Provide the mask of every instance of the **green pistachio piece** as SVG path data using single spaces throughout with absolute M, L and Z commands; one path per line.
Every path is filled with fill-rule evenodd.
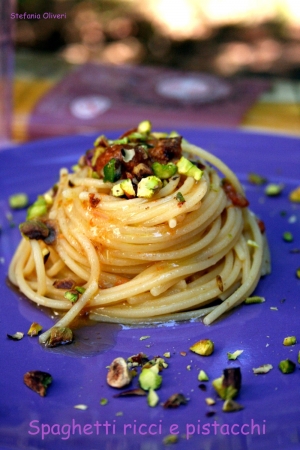
M 282 238 L 283 236 L 283 240 L 286 242 L 292 242 L 293 240 L 293 236 L 291 232 L 284 232 Z
M 294 372 L 296 368 L 296 364 L 292 361 L 288 359 L 280 361 L 279 365 L 279 369 L 280 369 L 282 373 L 287 374 L 292 373 Z
M 47 201 L 43 196 L 39 196 L 37 200 L 28 208 L 26 220 L 31 220 L 37 217 L 38 217 L 42 216 L 46 214 L 48 209 L 48 205 Z
M 264 177 L 255 173 L 249 173 L 248 178 L 249 182 L 256 185 L 262 185 L 266 183 L 267 181 L 268 180 Z
M 64 293 L 64 297 L 72 303 L 76 303 L 78 301 L 79 297 L 79 293 L 78 291 L 74 289 L 74 290 L 67 291 Z
M 28 198 L 27 194 L 23 193 L 16 193 L 18 194 L 11 195 L 9 198 L 9 204 L 10 208 L 15 209 L 20 209 L 25 208 L 28 204 Z
M 177 196 L 175 197 L 178 202 L 180 203 L 184 203 L 186 201 L 184 197 L 181 192 L 179 192 L 175 195 Z
M 153 390 L 158 389 L 161 385 L 162 381 L 162 377 L 159 374 L 159 368 L 158 364 L 155 365 L 149 368 L 144 368 L 140 374 L 139 379 L 139 383 L 142 389 L 146 390 L 153 389 Z
M 297 341 L 295 336 L 291 336 L 284 338 L 283 343 L 284 346 L 290 346 L 296 344 Z
M 149 406 L 154 407 L 158 404 L 159 400 L 159 398 L 155 390 L 151 388 L 150 387 L 147 398 L 148 404 Z
M 198 380 L 201 381 L 208 381 L 209 379 L 209 378 L 205 371 L 204 370 L 200 370 L 199 374 L 198 375 Z
M 151 122 L 149 120 L 145 120 L 145 121 L 140 122 L 137 128 L 137 132 L 143 134 L 149 134 L 151 132 L 152 126 Z
M 277 184 L 271 183 L 267 185 L 265 189 L 265 194 L 268 196 L 275 196 L 279 195 L 282 191 L 284 187 L 282 184 Z
M 263 365 L 252 369 L 254 374 L 265 374 L 269 372 L 269 371 L 273 369 L 273 366 L 270 364 L 265 364 Z
M 194 164 L 186 158 L 182 156 L 178 162 L 177 165 L 178 173 L 184 175 L 193 177 L 197 182 L 201 179 L 203 171 L 200 169 Z
M 232 399 L 238 394 L 241 386 L 241 375 L 240 368 L 238 367 L 236 368 L 224 369 L 222 376 L 214 380 L 213 380 L 212 384 L 218 394 L 223 400 Z
M 236 351 L 232 353 L 228 352 L 227 351 L 227 356 L 229 360 L 236 360 L 238 357 L 239 356 L 243 353 L 243 350 L 236 350 Z
M 138 184 L 137 197 L 150 199 L 148 198 L 150 198 L 154 195 L 155 191 L 161 188 L 163 184 L 162 185 L 162 181 L 157 177 L 155 176 L 147 176 L 149 177 L 142 178 Z
M 23 378 L 25 385 L 41 396 L 43 397 L 47 394 L 46 393 L 48 387 L 52 382 L 52 376 L 48 373 L 36 370 L 37 371 L 30 371 L 26 373 L 25 374 Z
M 52 327 L 50 335 L 45 345 L 48 347 L 54 347 L 60 345 L 68 344 L 72 342 L 73 340 L 73 333 L 71 329 L 66 327 L 59 327 L 56 326 Z
M 207 339 L 204 339 L 197 342 L 190 347 L 190 350 L 202 356 L 208 356 L 212 354 L 214 350 L 214 344 L 211 340 Z
M 227 412 L 231 412 L 238 411 L 244 408 L 243 406 L 236 402 L 231 399 L 226 399 L 224 403 L 222 409 L 222 411 Z
M 37 323 L 38 322 L 33 322 L 30 327 L 27 333 L 28 335 L 32 337 L 33 336 L 37 336 L 40 331 L 42 330 L 42 326 Z
M 265 302 L 265 298 L 264 297 L 256 296 L 251 296 L 253 297 L 249 297 L 243 302 L 246 304 L 262 303 Z
M 112 183 L 120 179 L 121 175 L 121 164 L 119 160 L 114 158 L 113 158 L 104 166 L 103 170 L 104 176 L 104 181 L 107 182 L 112 182 Z
M 154 175 L 161 179 L 166 179 L 170 178 L 177 173 L 177 166 L 173 163 L 162 164 L 158 162 L 154 162 L 152 165 L 152 169 L 154 173 Z

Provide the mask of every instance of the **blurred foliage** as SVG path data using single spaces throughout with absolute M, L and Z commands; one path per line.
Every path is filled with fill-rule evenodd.
M 49 0 L 45 3 L 38 0 L 18 0 L 18 13 L 37 14 L 48 12 L 55 14 L 66 14 L 66 19 L 22 19 L 17 21 L 16 34 L 16 46 L 42 52 L 52 52 L 71 64 L 81 64 L 89 61 L 113 64 L 145 64 L 160 65 L 182 69 L 215 73 L 227 76 L 238 74 L 282 75 L 292 77 L 300 77 L 300 7 L 298 16 L 294 14 L 295 0 L 263 0 L 259 3 L 253 0 L 237 3 L 230 16 L 228 2 L 216 0 L 148 0 L 144 3 L 139 0 Z M 248 14 L 244 4 L 249 5 Z

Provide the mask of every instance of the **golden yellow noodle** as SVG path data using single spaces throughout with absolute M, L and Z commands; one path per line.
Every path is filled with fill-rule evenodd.
M 269 270 L 269 259 L 265 236 L 261 233 L 255 215 L 246 207 L 234 206 L 222 188 L 222 178 L 229 180 L 237 192 L 243 193 L 240 183 L 230 169 L 216 157 L 200 148 L 183 141 L 182 148 L 191 159 L 199 158 L 206 166 L 202 177 L 198 182 L 192 177 L 174 177 L 150 199 L 140 198 L 118 198 L 111 195 L 112 184 L 89 176 L 85 167 L 72 174 L 62 168 L 54 201 L 46 217 L 54 222 L 57 232 L 56 239 L 51 245 L 39 240 L 23 237 L 10 265 L 9 278 L 29 299 L 36 303 L 65 313 L 56 325 L 67 326 L 83 311 L 89 312 L 91 318 L 101 321 L 114 321 L 122 323 L 140 323 L 172 319 L 176 320 L 195 318 L 205 315 L 204 324 L 210 324 L 226 312 L 244 301 L 254 290 L 261 276 Z M 54 281 L 70 278 L 78 285 L 86 289 L 74 305 L 64 297 L 64 291 L 54 287 Z M 44 343 L 49 335 L 49 330 L 40 337 Z M 45 250 L 51 251 L 48 260 L 44 263 Z M 185 202 L 179 202 L 176 196 L 180 192 Z

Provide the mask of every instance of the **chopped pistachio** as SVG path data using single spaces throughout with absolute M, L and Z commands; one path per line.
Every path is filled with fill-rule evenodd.
M 176 394 L 171 395 L 168 399 L 163 405 L 164 408 L 176 408 L 182 404 L 187 404 L 187 400 L 184 395 L 180 393 L 176 393 Z
M 19 227 L 21 234 L 29 239 L 44 240 L 49 236 L 50 232 L 50 231 L 46 224 L 39 220 L 27 220 L 27 221 L 20 224 Z
M 233 412 L 238 411 L 244 408 L 243 406 L 236 402 L 231 399 L 226 399 L 224 403 L 222 409 L 222 411 L 227 412 Z
M 155 176 L 147 176 L 149 177 L 142 178 L 138 184 L 137 197 L 142 198 L 151 198 L 154 194 L 156 190 L 160 189 L 163 185 L 162 181 L 157 177 Z
M 291 232 L 284 232 L 282 238 L 283 236 L 283 240 L 287 242 L 292 242 L 293 240 L 293 236 Z
M 168 445 L 177 443 L 179 439 L 178 437 L 179 436 L 174 434 L 170 434 L 166 436 L 163 439 L 163 443 L 164 445 Z
M 27 194 L 23 193 L 16 193 L 18 194 L 14 194 L 9 197 L 9 204 L 10 208 L 15 209 L 20 209 L 25 208 L 28 204 L 28 198 Z
M 107 405 L 108 403 L 108 399 L 106 398 L 101 398 L 100 401 L 100 405 L 103 406 Z
M 283 345 L 286 346 L 290 346 L 296 344 L 297 341 L 295 336 L 288 336 L 290 337 L 285 337 L 283 341 Z
M 171 178 L 177 171 L 177 166 L 173 163 L 171 162 L 166 164 L 162 164 L 158 162 L 154 162 L 152 165 L 152 169 L 154 173 L 154 175 L 161 179 L 162 180 Z
M 181 192 L 178 192 L 175 197 L 178 202 L 180 203 L 184 203 L 186 201 L 184 197 Z
M 121 388 L 129 384 L 130 383 L 132 378 L 130 373 L 128 369 L 127 363 L 124 358 L 120 357 L 118 357 L 113 360 L 110 366 L 107 376 L 107 382 L 109 386 L 117 388 Z
M 262 185 L 266 183 L 267 181 L 268 180 L 264 177 L 255 173 L 249 173 L 248 178 L 249 182 L 256 185 Z
M 74 289 L 74 290 L 67 291 L 64 293 L 64 297 L 72 303 L 76 303 L 77 302 L 79 297 L 79 293 L 78 291 Z
M 268 373 L 272 368 L 273 370 L 273 366 L 270 364 L 265 364 L 263 365 L 252 369 L 254 374 L 264 374 Z
M 208 381 L 209 379 L 209 378 L 205 371 L 204 370 L 200 370 L 199 374 L 198 375 L 198 380 L 201 381 Z
M 279 364 L 279 369 L 280 369 L 282 373 L 287 374 L 291 373 L 295 371 L 296 365 L 294 362 L 288 359 L 284 360 L 282 360 Z
M 227 351 L 227 356 L 229 360 L 236 360 L 238 357 L 239 356 L 243 353 L 243 350 L 236 350 L 236 351 L 232 353 L 228 352 Z
M 296 276 L 299 280 L 300 278 L 300 269 L 299 267 L 296 271 Z
M 278 307 L 270 307 L 270 310 L 277 311 L 278 311 Z
M 300 364 L 300 349 L 298 352 L 297 362 Z
M 138 133 L 147 134 L 149 134 L 151 132 L 152 126 L 151 122 L 149 120 L 145 120 L 141 122 L 140 122 L 137 128 Z
M 37 336 L 40 331 L 42 330 L 42 326 L 37 323 L 38 322 L 33 322 L 30 327 L 27 333 L 28 335 L 32 337 L 33 336 Z
M 166 352 L 162 355 L 165 356 L 163 357 L 170 358 L 171 355 L 170 352 Z
M 158 364 L 155 365 L 149 368 L 143 368 L 141 373 L 140 374 L 139 379 L 139 383 L 142 389 L 146 390 L 153 389 L 158 389 L 161 385 L 162 381 L 162 377 L 159 374 L 159 368 Z
M 121 183 L 118 183 L 113 186 L 111 190 L 111 194 L 115 197 L 122 197 L 124 194 L 124 192 L 122 188 L 121 187 Z
M 83 294 L 85 291 L 87 289 L 81 286 L 75 286 L 75 288 L 73 288 L 81 294 Z
M 248 239 L 247 241 L 247 245 L 251 247 L 258 248 L 259 248 L 259 246 L 254 240 Z
M 298 187 L 292 191 L 290 192 L 289 196 L 289 200 L 293 202 L 300 202 L 300 186 Z
M 24 333 L 20 332 L 16 332 L 16 333 L 12 335 L 8 334 L 7 335 L 8 338 L 12 340 L 16 340 L 16 341 L 20 340 L 24 337 Z
M 52 327 L 50 335 L 46 343 L 47 348 L 48 347 L 54 347 L 60 345 L 68 344 L 72 342 L 73 340 L 73 333 L 71 329 L 67 327 L 59 327 L 55 326 L 53 327 Z
M 159 357 L 154 357 L 154 358 L 145 362 L 142 367 L 145 368 L 149 368 L 155 365 L 158 365 L 159 371 L 161 371 L 166 368 L 168 367 L 168 365 L 163 358 Z
M 78 404 L 73 406 L 75 407 L 73 408 L 80 410 L 87 410 L 88 408 L 88 406 L 84 404 Z
M 213 398 L 209 398 L 209 397 L 205 399 L 206 404 L 209 406 L 211 406 L 215 404 L 216 402 Z
M 46 200 L 43 196 L 39 196 L 35 202 L 28 208 L 26 220 L 29 221 L 37 217 L 38 217 L 42 216 L 46 214 L 48 209 L 48 204 Z
M 200 355 L 204 356 L 208 356 L 212 354 L 214 350 L 214 344 L 211 340 L 207 339 L 204 339 L 197 342 L 190 347 L 190 350 Z
M 193 177 L 197 182 L 201 179 L 203 171 L 200 169 L 194 164 L 186 158 L 182 156 L 178 162 L 177 165 L 178 173 L 184 175 Z
M 134 388 L 136 389 L 131 389 L 124 391 L 123 391 L 119 393 L 114 395 L 114 398 L 122 397 L 139 396 L 146 396 L 147 394 L 148 393 L 144 390 L 140 388 Z M 131 370 L 131 376 L 132 374 L 133 370 L 132 372 Z
M 212 384 L 215 389 L 220 397 L 225 400 L 234 398 L 238 393 L 240 389 L 241 385 L 241 375 L 240 368 L 239 367 L 235 368 L 223 369 L 223 375 L 217 379 L 213 380 Z
M 150 388 L 148 394 L 147 398 L 148 404 L 149 406 L 153 407 L 157 406 L 157 405 L 159 401 L 159 397 L 154 389 Z
M 144 335 L 146 336 L 141 336 L 140 339 L 140 341 L 145 340 L 150 338 L 150 335 Z
M 123 192 L 127 198 L 131 198 L 135 197 L 136 194 L 131 180 L 130 179 L 126 179 L 120 183 L 120 187 Z
M 191 369 L 191 365 L 187 365 L 186 369 L 190 371 Z
M 30 371 L 26 373 L 25 374 L 23 379 L 26 386 L 28 387 L 38 394 L 43 397 L 47 394 L 46 393 L 48 387 L 52 382 L 52 376 L 48 373 L 41 371 L 36 370 L 38 371 Z
M 282 191 L 284 187 L 284 185 L 282 184 L 277 184 L 271 183 L 267 185 L 265 189 L 265 194 L 268 196 L 275 196 L 279 195 Z
M 121 175 L 121 164 L 119 160 L 114 158 L 112 158 L 104 167 L 103 169 L 104 179 L 105 182 L 114 182 L 120 179 Z
M 129 136 L 125 136 L 125 137 L 111 141 L 109 141 L 109 144 L 112 145 L 123 145 L 128 143 L 129 141 Z
M 251 296 L 253 297 L 249 297 L 243 302 L 246 304 L 262 303 L 265 302 L 265 298 L 264 297 L 256 296 Z

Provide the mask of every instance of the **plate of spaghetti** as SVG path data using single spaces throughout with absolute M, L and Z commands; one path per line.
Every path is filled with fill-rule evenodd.
M 276 448 L 276 427 L 281 423 L 282 433 L 290 443 L 299 423 L 292 419 L 289 426 L 282 426 L 282 417 L 292 409 L 288 403 L 281 411 L 273 407 L 285 396 L 291 399 L 296 395 L 292 386 L 285 385 L 285 393 L 279 387 L 287 379 L 278 368 L 279 362 L 288 360 L 299 368 L 295 293 L 299 290 L 299 230 L 300 210 L 297 195 L 299 183 L 297 161 L 300 144 L 297 138 L 211 129 L 164 131 L 145 120 L 131 129 L 103 134 L 67 137 L 34 142 L 0 152 L 1 190 L 1 291 L 8 338 L 3 343 L 4 353 L 12 362 L 5 369 L 4 392 L 11 392 L 11 408 L 1 432 L 9 448 L 18 448 L 12 430 L 16 423 L 12 413 L 22 395 L 25 407 L 17 414 L 22 436 L 20 448 L 38 447 L 42 441 L 47 449 L 68 438 L 75 448 L 85 445 L 88 449 L 100 443 L 105 450 L 113 446 L 141 449 L 155 441 L 155 448 L 164 448 L 171 435 L 185 449 L 190 439 L 210 441 L 211 448 L 221 448 L 221 441 L 227 433 L 228 448 L 237 448 L 237 435 L 231 425 L 238 423 L 240 442 L 254 449 L 260 437 L 265 448 Z M 139 403 L 144 393 L 131 373 L 128 383 L 134 386 L 128 395 L 136 398 L 116 399 L 115 390 L 106 381 L 107 367 L 118 358 L 131 363 L 130 369 L 145 363 L 166 369 L 161 389 L 145 388 L 158 393 L 163 408 L 148 395 L 148 402 Z M 200 370 L 212 381 L 227 367 L 242 370 L 246 386 L 237 397 L 243 405 L 232 420 L 212 403 L 198 409 Z M 33 407 L 32 392 L 17 380 L 34 370 L 50 372 L 54 381 L 46 398 Z M 196 353 L 192 344 L 209 338 L 216 348 L 209 358 Z M 265 366 L 272 367 L 270 373 L 255 378 L 252 369 Z M 41 324 L 35 339 L 26 335 L 32 324 Z M 288 353 L 283 338 L 295 336 Z M 216 431 L 214 414 L 223 432 Z M 3 407 L 7 408 L 6 399 L 2 397 Z

